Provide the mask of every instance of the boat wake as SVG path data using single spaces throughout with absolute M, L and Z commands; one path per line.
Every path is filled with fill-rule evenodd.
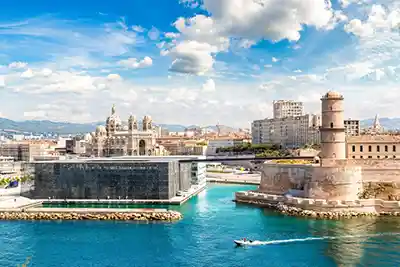
M 281 240 L 260 241 L 256 240 L 249 245 L 254 246 L 267 245 L 284 244 L 302 242 L 312 241 L 329 240 L 345 239 L 364 238 L 369 237 L 390 236 L 400 236 L 400 233 L 377 233 L 377 234 L 355 235 L 333 236 L 312 237 L 300 238 Z

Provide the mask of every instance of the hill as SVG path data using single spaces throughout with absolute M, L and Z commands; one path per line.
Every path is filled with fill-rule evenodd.
M 400 118 L 379 118 L 379 123 L 380 121 L 381 126 L 383 126 L 385 130 L 393 130 L 400 129 Z M 374 120 L 372 117 L 371 119 L 367 119 L 363 120 L 360 121 L 361 128 L 366 128 L 373 125 Z
M 0 131 L 8 132 L 23 133 L 32 133 L 36 134 L 41 133 L 74 134 L 93 132 L 98 125 L 104 125 L 104 122 L 82 123 L 58 122 L 46 120 L 36 120 L 16 121 L 4 118 L 0 118 Z M 193 125 L 191 126 L 187 126 L 176 124 L 159 124 L 157 125 L 171 132 L 181 132 L 188 128 L 199 128 L 201 127 Z M 220 126 L 222 131 L 232 131 L 236 129 L 226 126 Z M 216 131 L 216 126 L 207 126 L 206 128 Z

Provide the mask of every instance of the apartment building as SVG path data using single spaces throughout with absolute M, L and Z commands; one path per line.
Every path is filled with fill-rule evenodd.
M 257 120 L 252 123 L 252 144 L 263 144 L 265 143 L 279 145 L 283 147 L 287 147 L 294 148 L 301 147 L 307 144 L 319 144 L 320 142 L 319 128 L 321 124 L 321 115 L 307 114 L 300 116 L 295 116 L 280 118 Z
M 303 116 L 303 103 L 301 102 L 290 100 L 276 100 L 278 101 L 273 101 L 273 118 L 275 119 L 279 119 L 287 117 Z
M 361 131 L 360 125 L 360 121 L 358 120 L 350 119 L 346 119 L 348 120 L 344 120 L 344 122 L 345 132 L 346 136 L 359 136 Z
M 44 156 L 48 154 L 48 151 L 49 145 L 45 143 L 3 143 L 5 144 L 0 144 L 0 156 L 7 157 L 11 157 L 16 161 L 32 161 L 36 157 Z

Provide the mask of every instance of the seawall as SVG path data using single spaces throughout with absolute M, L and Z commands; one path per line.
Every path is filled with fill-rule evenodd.
M 287 197 L 280 195 L 276 195 L 246 191 L 242 191 L 235 194 L 235 201 L 239 203 L 255 204 L 259 206 L 273 209 L 285 214 L 295 216 L 302 216 L 318 218 L 336 219 L 363 216 L 400 216 L 400 201 L 386 201 L 379 199 L 365 199 L 348 201 L 344 200 L 332 200 L 316 199 L 292 197 Z

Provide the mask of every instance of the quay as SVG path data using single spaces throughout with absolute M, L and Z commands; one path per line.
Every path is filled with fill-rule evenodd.
M 260 183 L 261 178 L 261 174 L 244 174 L 224 173 L 219 173 L 207 172 L 207 179 L 206 177 L 207 182 L 212 183 L 236 184 L 259 185 Z

